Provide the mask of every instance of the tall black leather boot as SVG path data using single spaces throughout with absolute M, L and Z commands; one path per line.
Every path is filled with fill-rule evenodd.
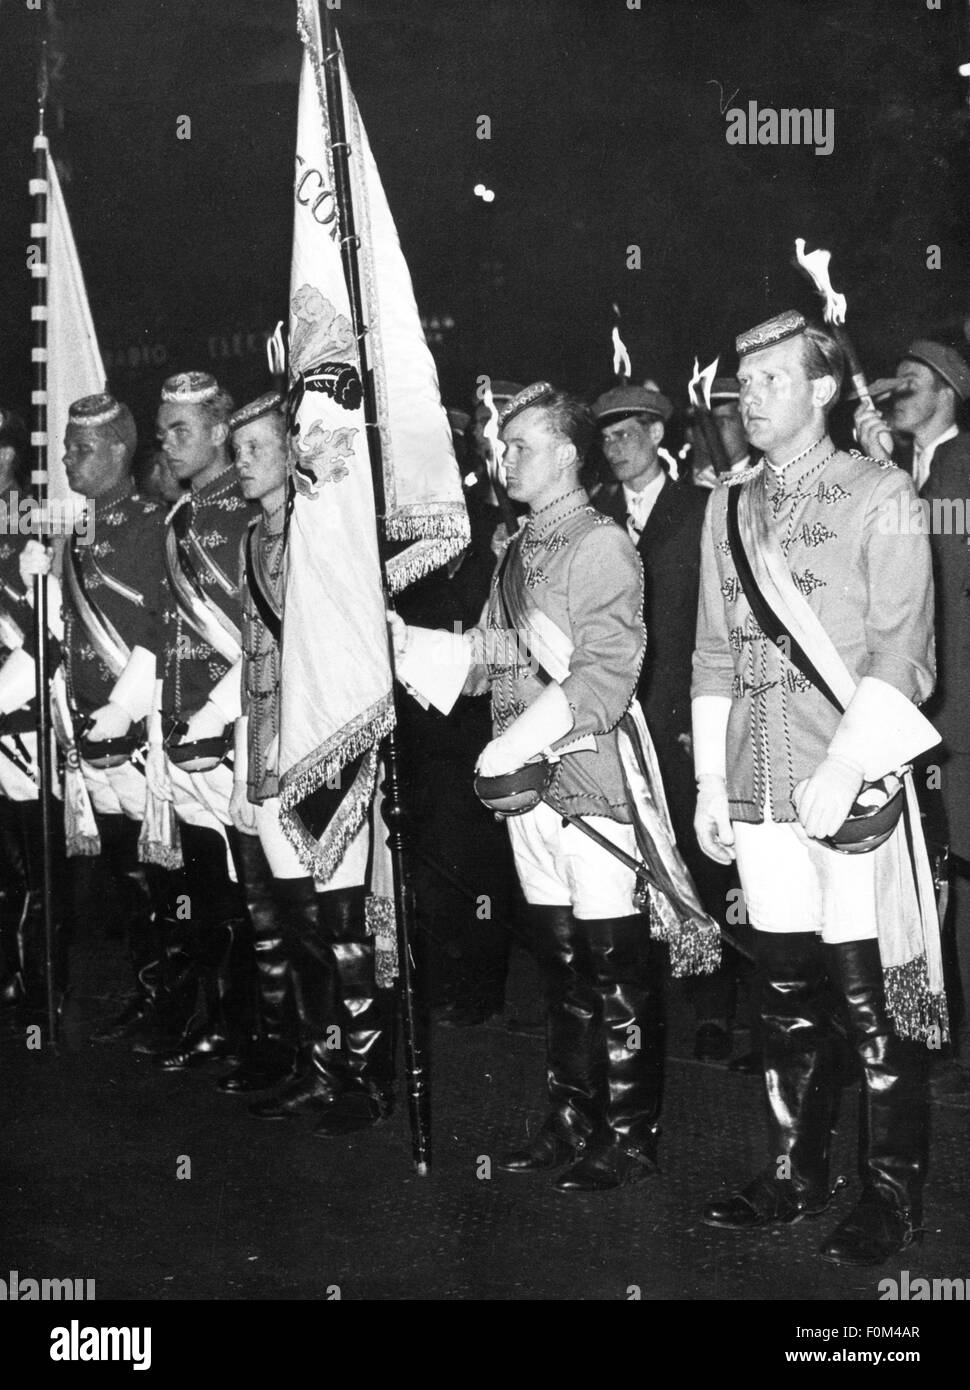
M 397 1014 L 395 990 L 378 987 L 375 976 L 375 938 L 366 931 L 366 891 L 363 887 L 345 890 L 341 909 L 334 921 L 333 949 L 336 966 L 340 1006 L 345 1084 L 339 1096 L 325 1110 L 313 1132 L 316 1137 L 335 1137 L 375 1126 L 390 1116 L 394 1103 L 394 1051 Z
M 596 1132 L 605 1082 L 605 1058 L 601 1046 L 601 1003 L 591 986 L 591 967 L 585 923 L 578 923 L 569 906 L 529 906 L 527 920 L 530 945 L 538 962 L 545 998 L 546 1020 L 546 1071 L 550 1110 L 544 1123 L 530 1144 L 501 1155 L 495 1165 L 503 1171 L 517 1173 L 545 1171 L 566 1165 L 584 1151 Z
M 835 1074 L 835 1044 L 827 1004 L 827 979 L 820 938 L 814 933 L 770 933 L 754 931 L 763 1040 L 770 1157 L 765 1169 L 743 1190 L 710 1202 L 702 1218 L 709 1225 L 737 1230 L 790 1223 L 821 1214 L 829 1206 L 833 1195 L 829 1187 L 829 1151 L 837 1093 Z
M 347 1084 L 347 1063 L 342 1044 L 345 1021 L 340 1002 L 334 941 L 347 930 L 343 919 L 354 910 L 356 890 L 313 892 L 312 880 L 280 881 L 292 936 L 292 967 L 299 1045 L 294 1075 L 275 1094 L 249 1106 L 252 1116 L 266 1120 L 290 1119 L 332 1105 Z
M 240 836 L 240 844 L 247 906 L 252 923 L 258 997 L 258 1035 L 243 1057 L 241 1064 L 218 1081 L 217 1088 L 232 1095 L 272 1088 L 293 1073 L 297 1048 L 297 1024 L 290 959 L 290 944 L 287 940 L 283 881 L 274 879 L 258 837 Z M 303 878 L 292 882 L 302 885 L 304 894 L 314 895 L 313 879 Z
M 160 977 L 152 1016 L 132 1032 L 132 1048 L 137 1054 L 158 1055 L 175 1049 L 192 1030 L 196 1015 L 200 981 L 200 968 L 197 956 L 193 922 L 178 916 L 175 890 L 156 890 L 156 919 L 159 937 Z M 159 870 L 160 875 L 170 876 L 166 870 Z
M 254 995 L 255 991 L 252 927 L 246 916 L 213 923 L 199 923 L 196 928 L 195 959 L 201 976 L 206 1010 L 206 1020 L 187 1036 L 178 1047 L 161 1055 L 157 1061 L 164 1071 L 180 1071 L 218 1060 L 237 1065 L 252 1042 L 255 1025 Z
M 848 1018 L 850 1039 L 862 1066 L 860 1154 L 861 1196 L 853 1210 L 820 1248 L 821 1256 L 832 1263 L 861 1266 L 876 1265 L 919 1240 L 928 1129 L 926 1049 L 917 1042 L 903 1040 L 896 1036 L 887 1012 L 879 947 L 876 939 L 825 945 L 831 977 L 841 991 Z
M 663 947 L 650 939 L 649 919 L 639 914 L 613 919 L 583 920 L 578 925 L 587 935 L 593 989 L 599 1002 L 605 1074 L 593 1138 L 586 1154 L 568 1168 L 552 1186 L 560 1192 L 598 1192 L 644 1181 L 656 1173 L 663 1074 L 664 1042 L 663 991 Z
M 157 1005 L 162 976 L 162 943 L 158 917 L 149 877 L 150 869 L 137 860 L 139 822 L 125 820 L 109 868 L 119 895 L 121 910 L 126 927 L 128 949 L 134 980 L 134 989 L 121 1012 L 103 1029 L 90 1035 L 89 1040 L 96 1043 L 113 1043 L 133 1036 L 148 1024 Z

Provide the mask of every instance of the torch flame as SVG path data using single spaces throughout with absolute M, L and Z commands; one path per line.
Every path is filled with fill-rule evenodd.
M 805 253 L 805 238 L 796 238 L 795 245 L 797 263 L 813 282 L 824 302 L 823 318 L 831 325 L 841 325 L 845 323 L 847 299 L 833 289 L 829 274 L 830 251 L 820 248 L 808 254 Z
M 628 351 L 619 334 L 618 328 L 614 326 L 612 330 L 612 341 L 614 353 L 613 358 L 613 374 L 628 379 L 633 371 Z
M 483 427 L 483 437 L 489 442 L 490 454 L 487 464 L 489 475 L 493 481 L 497 478 L 503 489 L 506 484 L 504 465 L 505 446 L 499 436 L 499 414 L 495 405 L 490 385 L 486 385 L 483 392 L 482 400 L 488 411 L 488 418 Z
M 700 371 L 698 360 L 695 355 L 693 374 L 689 384 L 689 397 L 693 405 L 710 410 L 710 394 L 719 363 L 719 356 L 704 369 Z
M 283 321 L 280 320 L 271 336 L 267 339 L 266 348 L 268 365 L 270 374 L 274 376 L 283 375 L 286 369 L 285 350 L 283 335 Z

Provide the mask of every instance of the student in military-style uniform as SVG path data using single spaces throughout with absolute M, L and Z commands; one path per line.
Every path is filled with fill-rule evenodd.
M 946 1024 L 932 880 L 906 763 L 939 739 L 915 707 L 933 688 L 932 580 L 928 540 L 885 525 L 895 505 L 914 496 L 910 479 L 890 465 L 837 450 L 828 435 L 826 417 L 840 390 L 844 363 L 837 343 L 790 312 L 739 337 L 741 408 L 748 437 L 765 455 L 763 463 L 715 487 L 706 514 L 692 695 L 698 838 L 705 852 L 722 864 L 735 857 L 755 940 L 769 1125 L 768 1163 L 750 1185 L 707 1206 L 707 1224 L 741 1230 L 783 1225 L 822 1213 L 832 1202 L 829 1153 L 837 1090 L 829 985 L 844 1008 L 861 1073 L 861 1199 L 821 1248 L 823 1259 L 843 1264 L 876 1264 L 917 1239 L 925 1165 L 925 1041 Z M 878 835 L 860 815 L 866 808 L 882 811 Z
M 557 758 L 542 800 L 507 821 L 516 865 L 528 908 L 530 943 L 538 958 L 546 990 L 549 1115 L 530 1144 L 499 1159 L 506 1172 L 527 1173 L 566 1168 L 554 1185 L 561 1192 L 598 1192 L 645 1180 L 656 1168 L 663 1059 L 660 954 L 635 896 L 636 873 L 562 815 L 572 814 L 631 859 L 646 855 L 663 892 L 651 893 L 651 907 L 683 965 L 712 967 L 717 957 L 717 927 L 704 913 L 673 845 L 669 825 L 657 811 L 655 756 L 633 699 L 644 653 L 641 564 L 627 535 L 592 507 L 578 477 L 594 432 L 588 407 L 540 382 L 513 399 L 501 415 L 509 496 L 530 506 L 530 515 L 503 554 L 482 624 L 463 635 L 411 628 L 392 618 L 399 679 L 447 713 L 460 691 L 491 689 L 494 735 L 478 761 L 479 782 L 521 770 L 542 755 Z
M 153 794 L 175 803 L 192 912 L 173 964 L 187 998 L 201 985 L 205 1015 L 174 1048 L 162 1051 L 158 1063 L 167 1071 L 223 1060 L 236 1064 L 251 1045 L 255 1024 L 252 928 L 246 905 L 245 851 L 230 818 L 232 736 L 240 705 L 242 607 L 239 570 L 240 546 L 253 511 L 240 492 L 227 447 L 232 400 L 207 373 L 185 372 L 164 382 L 157 418 L 157 436 L 174 476 L 190 487 L 168 514 L 165 531 L 165 575 L 161 605 L 162 639 L 161 685 L 150 732 L 148 772 Z
M 105 393 L 74 401 L 69 410 L 64 459 L 69 487 L 89 500 L 84 534 L 76 530 L 68 537 L 63 558 L 63 671 L 54 676 L 52 700 L 69 746 L 65 788 L 71 811 L 68 828 L 72 906 L 79 919 L 101 919 L 113 895 L 127 934 L 134 979 L 134 994 L 122 1013 L 94 1040 L 114 1041 L 147 1024 L 157 1001 L 160 975 L 159 927 L 167 903 L 165 871 L 139 863 L 138 840 L 145 809 L 146 785 L 141 758 L 154 691 L 157 638 L 157 599 L 161 568 L 162 507 L 135 494 L 130 469 L 138 439 L 129 408 Z M 23 579 L 50 565 L 51 550 L 32 540 L 20 556 Z M 74 815 L 80 797 L 86 797 L 94 819 L 86 825 Z M 83 787 L 75 781 L 77 762 Z

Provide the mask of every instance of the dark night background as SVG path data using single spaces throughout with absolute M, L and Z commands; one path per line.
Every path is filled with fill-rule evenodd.
M 353 82 L 426 319 L 455 322 L 431 333 L 446 403 L 466 403 L 478 372 L 527 381 L 541 376 L 590 393 L 611 380 L 611 303 L 618 303 L 636 377 L 654 376 L 682 402 L 693 357 L 730 359 L 733 333 L 791 305 L 812 311 L 815 294 L 790 265 L 796 235 L 833 250 L 833 281 L 849 298 L 849 325 L 871 376 L 888 367 L 911 334 L 933 331 L 960 342 L 968 303 L 967 82 L 956 70 L 970 55 L 967 0 L 846 0 L 644 0 L 638 12 L 619 0 L 343 0 L 336 16 Z M 54 0 L 52 16 L 27 10 L 27 0 L 0 0 L 2 340 L 0 344 L 0 401 L 22 407 L 27 398 L 29 169 L 39 34 L 51 19 L 54 78 L 49 126 L 112 386 L 148 424 L 160 379 L 180 367 L 213 369 L 241 399 L 267 387 L 263 337 L 286 312 L 299 49 L 291 0 Z M 728 146 L 721 107 L 832 107 L 835 112 L 835 152 L 826 158 L 805 147 Z M 640 272 L 624 265 L 631 242 L 643 248 Z M 926 269 L 927 244 L 941 246 L 942 269 Z M 491 117 L 492 140 L 475 138 L 480 114 Z M 490 205 L 472 195 L 479 180 L 497 192 Z M 191 140 L 175 138 L 180 115 L 192 117 Z

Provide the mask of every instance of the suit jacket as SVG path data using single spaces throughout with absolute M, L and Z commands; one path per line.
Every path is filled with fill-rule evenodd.
M 677 743 L 677 737 L 691 730 L 690 690 L 692 657 L 697 614 L 701 537 L 708 492 L 687 483 L 674 482 L 668 477 L 664 482 L 637 546 L 645 574 L 644 617 L 647 635 L 647 652 L 637 692 L 666 777 L 671 760 L 679 767 L 682 761 L 693 787 L 693 775 L 689 757 Z M 595 500 L 599 509 L 626 529 L 627 511 L 622 484 L 614 483 L 602 487 Z
M 970 451 L 970 434 L 962 433 L 940 445 L 933 455 L 929 477 L 919 496 L 930 501 L 930 542 L 933 556 L 936 593 L 937 691 L 926 711 L 952 753 L 970 753 L 970 534 Z M 945 509 L 932 505 L 946 501 L 955 504 Z

